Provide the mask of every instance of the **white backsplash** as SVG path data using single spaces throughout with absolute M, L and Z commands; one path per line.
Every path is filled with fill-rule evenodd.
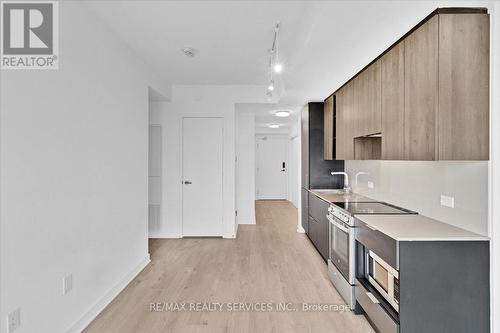
M 437 162 L 423 161 L 346 161 L 346 171 L 349 175 L 352 188 L 354 192 L 367 196 L 373 199 L 383 201 L 416 211 L 422 215 L 484 235 L 488 235 L 488 161 L 441 161 Z M 454 208 L 441 206 L 441 195 L 454 198 Z M 361 174 L 356 178 L 357 172 L 365 172 L 368 174 Z

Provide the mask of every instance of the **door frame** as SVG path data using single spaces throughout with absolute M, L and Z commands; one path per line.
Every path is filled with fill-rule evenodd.
M 183 149 L 184 145 L 184 126 L 183 128 L 184 119 L 195 118 L 214 118 L 221 119 L 222 125 L 222 168 L 221 172 L 222 190 L 222 206 L 221 227 L 221 231 L 219 236 L 222 237 L 224 236 L 225 219 L 224 219 L 226 203 L 225 202 L 224 180 L 225 172 L 224 164 L 225 154 L 224 152 L 225 148 L 225 117 L 223 114 L 213 113 L 185 113 L 180 116 L 179 121 L 179 144 L 180 142 L 179 151 L 179 157 L 180 155 L 179 164 L 180 169 L 179 178 L 179 183 L 180 189 L 179 193 L 180 197 L 180 222 L 181 226 L 180 231 L 180 238 L 184 237 L 184 188 L 183 180 L 184 176 L 184 172 L 183 163 L 184 153 Z
M 255 176 L 256 200 L 288 200 L 290 192 L 289 186 L 290 168 L 290 157 L 289 151 L 290 145 L 289 143 L 290 139 L 289 134 L 283 133 L 274 133 L 270 134 L 264 133 L 259 133 L 255 135 Z M 258 137 L 270 137 L 268 136 L 275 137 L 283 137 L 286 143 L 285 156 L 286 169 L 285 182 L 285 195 L 283 199 L 269 199 L 261 198 L 257 192 L 259 191 L 258 184 L 257 168 L 259 163 L 257 143 Z

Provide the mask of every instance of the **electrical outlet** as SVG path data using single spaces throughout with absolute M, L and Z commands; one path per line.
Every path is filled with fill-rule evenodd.
M 12 312 L 8 315 L 8 333 L 12 333 L 13 332 L 19 328 L 21 324 L 20 309 L 21 308 L 18 308 Z
M 367 184 L 368 188 L 373 189 L 374 187 L 374 183 L 372 181 L 368 181 Z
M 65 295 L 70 292 L 73 288 L 73 281 L 72 274 L 69 274 L 63 278 L 63 295 Z
M 441 195 L 441 206 L 449 207 L 450 208 L 454 208 L 454 197 L 451 196 Z

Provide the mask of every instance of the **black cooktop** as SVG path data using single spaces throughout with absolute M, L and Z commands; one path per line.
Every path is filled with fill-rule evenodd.
M 416 214 L 418 213 L 403 208 L 391 205 L 387 203 L 381 202 L 341 202 L 339 203 L 335 202 L 334 204 L 346 211 L 351 215 L 362 214 Z

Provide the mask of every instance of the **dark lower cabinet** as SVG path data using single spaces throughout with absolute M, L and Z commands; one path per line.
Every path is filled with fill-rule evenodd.
M 309 203 L 308 205 L 309 200 L 308 197 L 309 193 L 306 189 L 302 188 L 301 191 L 301 197 L 302 211 L 301 220 L 302 226 L 305 231 L 306 234 L 309 235 Z
M 310 216 L 307 217 L 309 227 L 308 230 L 308 234 L 307 234 L 312 243 L 316 246 L 317 240 L 318 231 L 316 225 L 316 221 Z
M 309 208 L 308 213 L 309 214 L 308 221 L 308 235 L 311 241 L 314 245 L 325 261 L 328 259 L 329 247 L 329 222 L 327 218 L 329 203 L 324 201 L 311 193 L 308 193 L 308 204 Z
M 356 313 L 364 313 L 378 333 L 490 333 L 490 240 L 396 240 L 378 230 L 376 230 L 357 219 L 356 244 L 356 276 L 358 284 L 355 289 L 356 297 Z M 389 287 L 388 291 L 374 280 L 375 275 L 382 277 L 385 271 L 385 278 L 381 278 Z M 375 265 L 370 257 L 374 252 L 380 263 Z M 392 267 L 394 273 L 388 273 L 387 267 Z M 397 309 L 389 301 L 394 299 Z M 381 264 L 383 260 L 387 264 L 384 268 Z M 398 274 L 392 280 L 390 275 Z M 394 287 L 391 295 L 391 281 Z

